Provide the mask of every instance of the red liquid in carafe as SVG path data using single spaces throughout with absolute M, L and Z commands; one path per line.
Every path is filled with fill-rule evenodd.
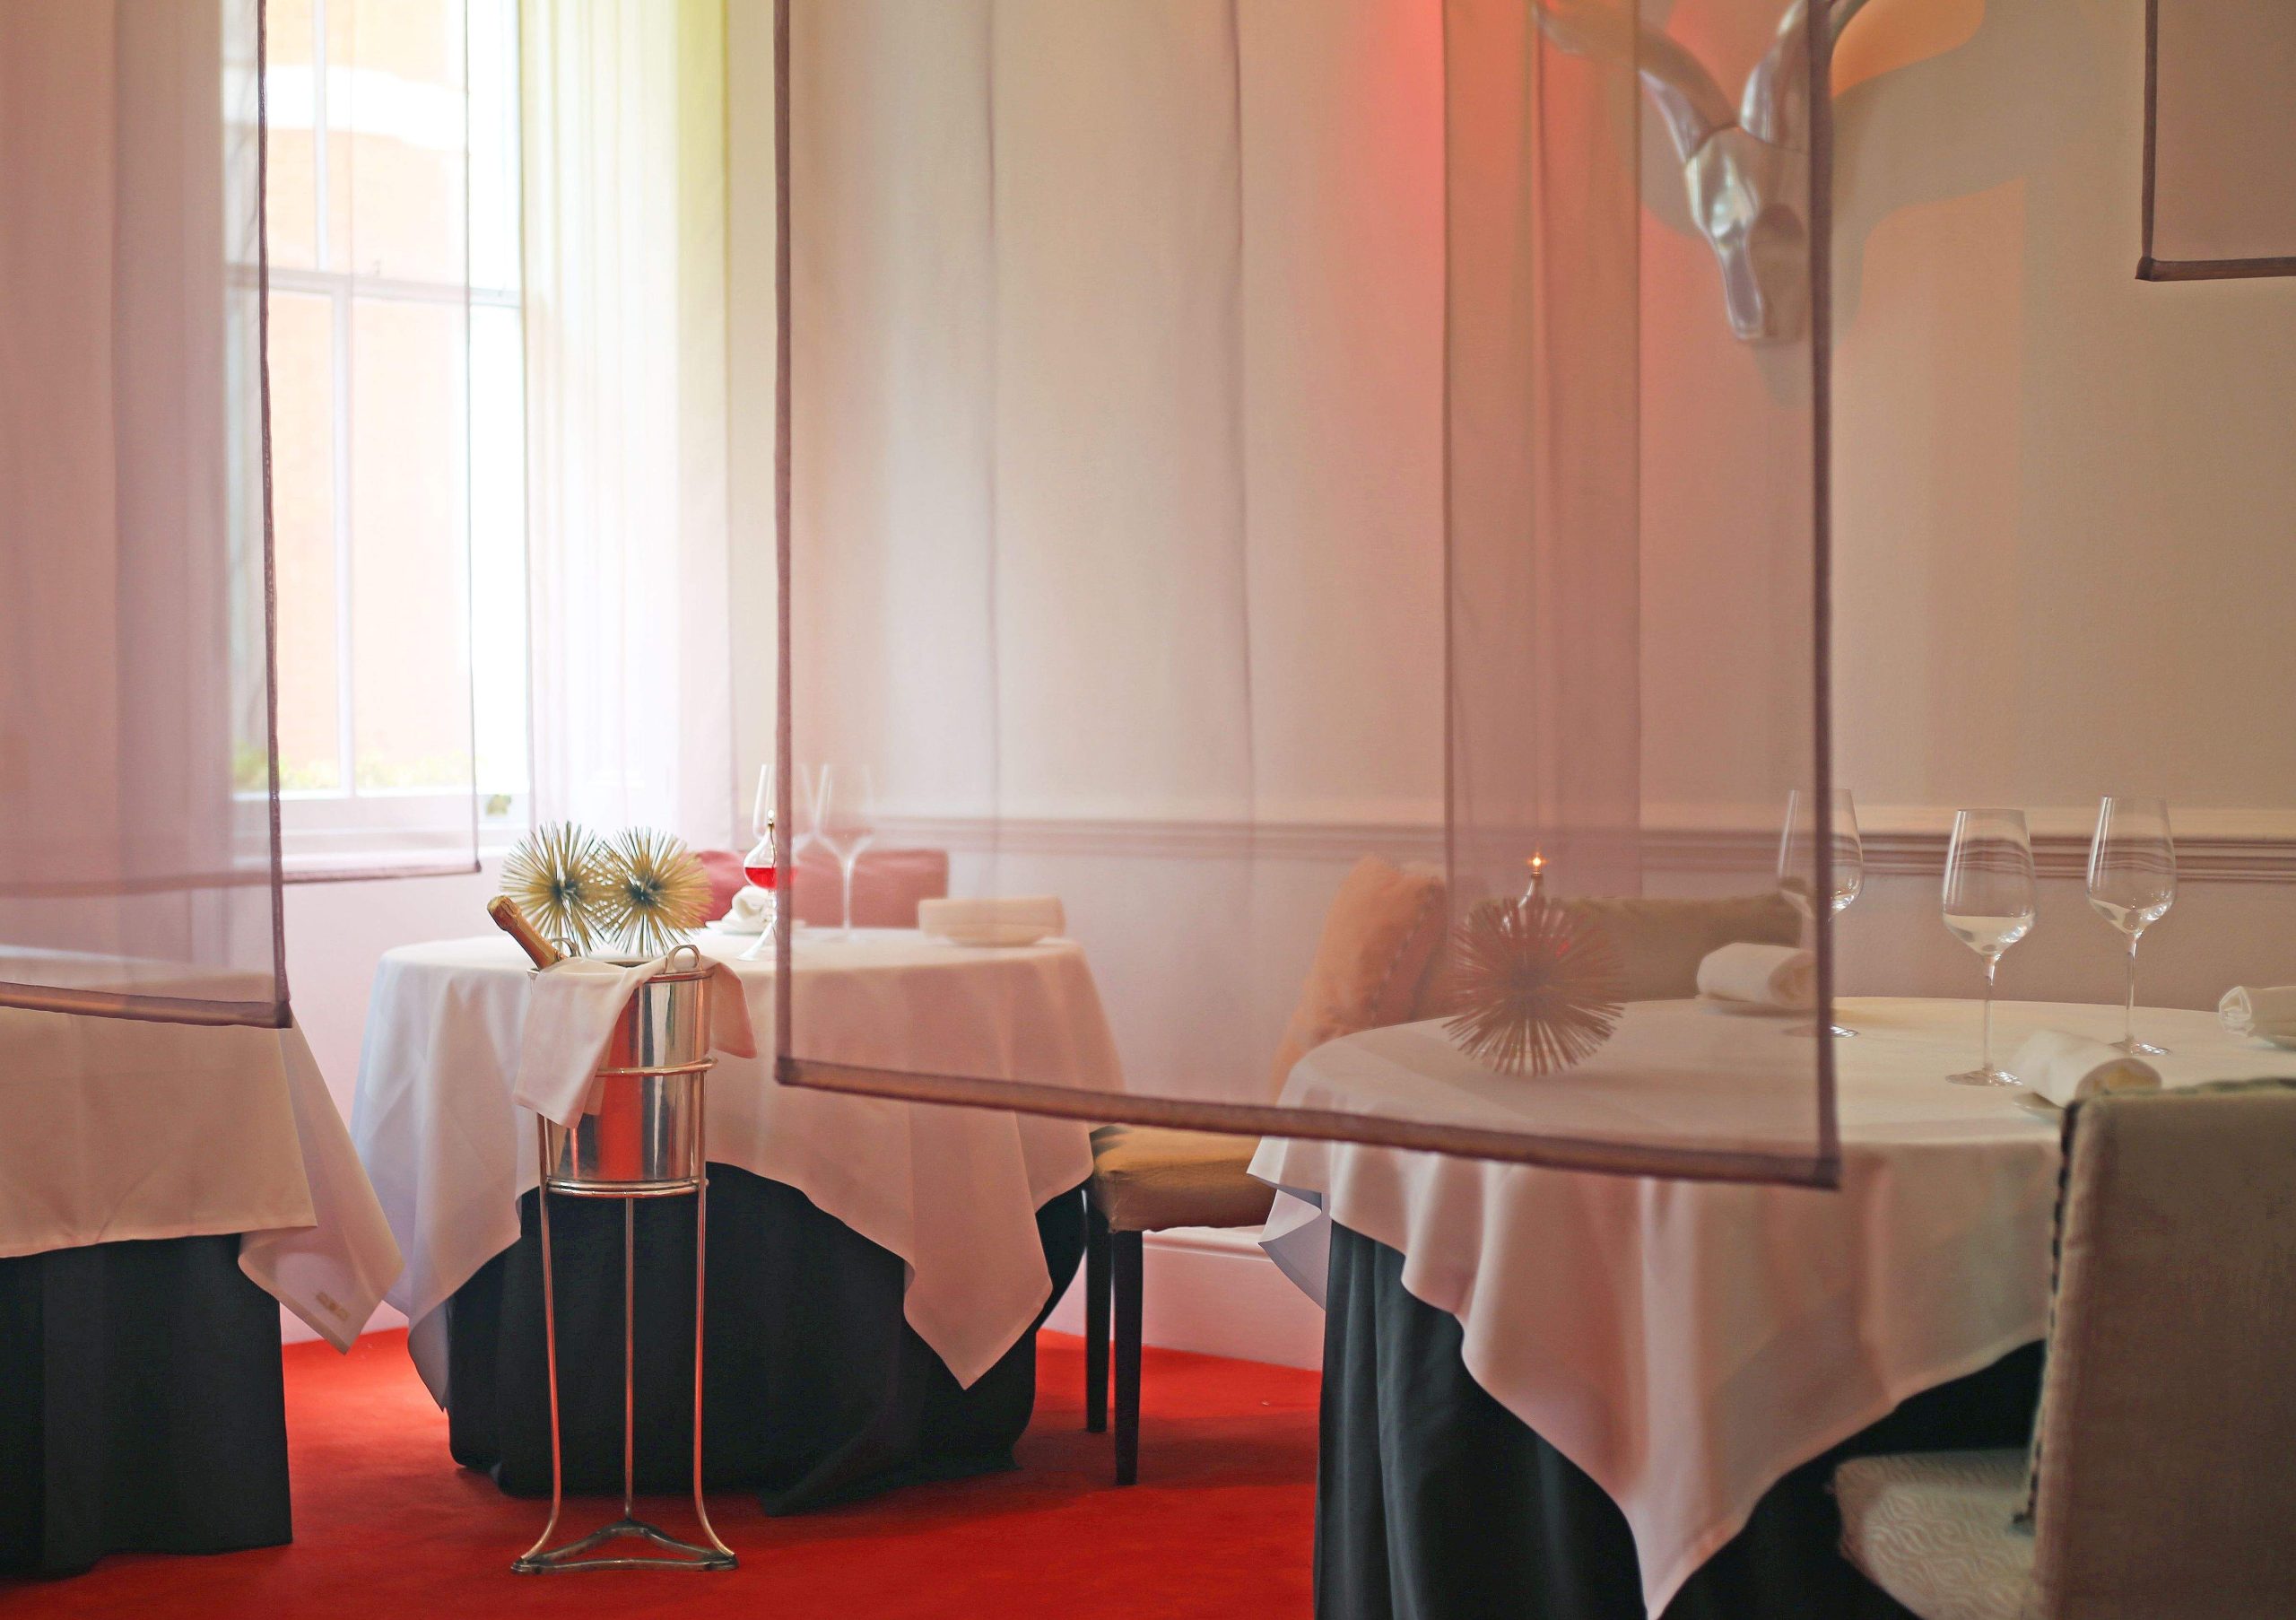
M 764 890 L 772 891 L 778 888 L 778 868 L 774 867 L 755 867 L 746 866 L 743 868 L 746 878 L 751 884 Z

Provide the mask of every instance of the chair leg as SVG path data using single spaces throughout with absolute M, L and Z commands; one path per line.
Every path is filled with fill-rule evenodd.
M 1110 1236 L 1113 1280 L 1116 1483 L 1120 1486 L 1133 1485 L 1137 1476 L 1143 1321 L 1144 1250 L 1142 1232 L 1123 1232 Z
M 1088 1208 L 1085 1259 L 1085 1430 L 1099 1433 L 1106 1431 L 1109 1350 L 1110 1234 L 1105 1219 L 1098 1210 Z

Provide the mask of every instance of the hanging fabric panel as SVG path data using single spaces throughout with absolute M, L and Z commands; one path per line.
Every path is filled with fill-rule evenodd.
M 257 0 L 28 0 L 0 8 L 0 1004 L 126 1017 L 284 1026 L 289 1014 L 281 944 L 264 334 L 262 9 Z
M 973 0 L 937 6 L 788 0 L 783 9 L 785 447 L 783 829 L 796 851 L 944 850 L 955 895 L 1059 897 L 1114 1033 L 1121 1080 L 1020 1047 L 782 1015 L 777 1036 L 787 1083 L 1151 1123 L 1385 1142 L 1628 1172 L 1825 1182 L 1834 1172 L 1826 1042 L 1694 1002 L 1697 931 L 1725 912 L 1791 942 L 1794 896 L 1826 893 L 1820 837 L 1779 865 L 1788 792 L 1822 800 L 1822 300 L 1823 229 L 1809 180 L 1827 133 L 1808 91 L 1826 54 L 1804 15 L 1768 1 L 1425 0 L 1339 8 L 1301 0 Z M 1471 1044 L 1473 929 L 1510 927 L 1532 858 L 1579 936 L 1598 934 L 1636 989 L 1605 1038 L 1526 1070 Z M 1298 1057 L 1335 1033 L 1405 1023 L 1422 1082 L 1353 1088 Z M 783 984 L 841 931 L 789 928 L 781 942 Z M 1812 923 L 1822 1023 L 1828 954 L 1824 917 Z M 1739 912 L 1655 904 L 1739 898 Z

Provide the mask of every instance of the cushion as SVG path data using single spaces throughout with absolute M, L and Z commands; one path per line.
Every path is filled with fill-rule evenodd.
M 874 847 L 865 849 L 855 864 L 852 921 L 856 927 L 911 928 L 918 927 L 918 904 L 921 900 L 946 897 L 949 888 L 949 856 L 945 849 Z M 808 845 L 796 858 L 793 880 L 784 887 L 785 903 L 793 904 L 795 919 L 814 927 L 838 927 L 842 918 L 842 876 L 837 859 L 818 842 Z
M 1249 1176 L 1246 1169 L 1259 1142 L 1257 1137 L 1116 1124 L 1093 1131 L 1094 1166 L 1091 1191 L 1092 1204 L 1116 1231 L 1156 1231 L 1182 1226 L 1250 1226 L 1264 1224 L 1274 1198 L 1274 1188 Z
M 1444 877 L 1438 872 L 1422 867 L 1400 868 L 1377 857 L 1366 856 L 1348 873 L 1326 915 L 1314 960 L 1271 1067 L 1271 1093 L 1279 1094 L 1293 1067 L 1307 1051 L 1340 1036 L 1409 1021 L 1415 1015 L 1422 983 L 1446 928 Z
M 741 854 L 733 850 L 701 849 L 695 852 L 709 879 L 710 894 L 703 917 L 705 922 L 720 920 L 729 913 L 735 896 L 747 883 Z
M 1897 1601 L 1926 1620 L 2019 1620 L 2031 1576 L 2035 1543 L 2012 1522 L 2020 1504 L 2025 1457 L 2019 1450 L 1878 1456 L 1845 1462 L 1833 1476 L 1842 1524 L 1842 1552 L 1848 1561 Z
M 1619 955 L 1624 974 L 1623 999 L 1630 1001 L 1684 998 L 1696 995 L 1697 969 L 1706 954 L 1732 943 L 1798 945 L 1803 927 L 1801 916 L 1783 896 L 1774 893 L 1722 899 L 1674 899 L 1584 897 L 1563 901 L 1565 908 L 1602 926 Z

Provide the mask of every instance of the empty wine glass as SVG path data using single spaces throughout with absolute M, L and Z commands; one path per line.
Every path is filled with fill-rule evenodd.
M 778 900 L 778 885 L 779 867 L 777 835 L 777 808 L 774 767 L 769 763 L 761 768 L 753 802 L 752 828 L 754 842 L 743 859 L 743 870 L 749 884 L 765 893 L 767 899 L 762 910 L 762 927 L 756 942 L 741 954 L 740 961 L 761 960 L 772 954 L 776 946 Z
M 2002 809 L 1962 809 L 1956 814 L 1946 858 L 1942 895 L 1942 913 L 1946 928 L 1985 959 L 1986 981 L 1981 1058 L 1979 1068 L 1947 1076 L 1953 1084 L 1997 1086 L 2022 1084 L 2015 1076 L 1994 1065 L 1990 1053 L 1995 979 L 2001 955 L 2031 931 L 2035 915 L 2034 872 L 2028 830 L 2022 812 Z
M 823 763 L 818 767 L 812 792 L 813 834 L 839 864 L 841 880 L 841 936 L 849 939 L 853 933 L 852 905 L 855 868 L 861 856 L 874 841 L 874 782 L 869 767 Z
M 2165 803 L 2159 799 L 2108 796 L 2101 800 L 2087 870 L 2087 894 L 2093 908 L 2128 936 L 2124 1038 L 2115 1045 L 2130 1055 L 2165 1055 L 2166 1049 L 2139 1041 L 2133 1032 L 2137 947 L 2144 930 L 2169 912 L 2176 894 L 2175 854 Z
M 1813 898 L 1822 844 L 1831 856 L 1825 864 L 1829 916 L 1840 913 L 1857 899 L 1863 887 L 1863 852 L 1851 791 L 1832 788 L 1826 800 L 1826 825 L 1821 829 L 1817 795 L 1791 790 L 1778 863 L 1778 883 L 1780 893 L 1813 926 L 1818 915 Z M 1854 1036 L 1857 1032 L 1831 1023 L 1822 1031 L 1813 1023 L 1795 1026 L 1787 1033 L 1813 1036 L 1822 1032 L 1839 1039 Z

